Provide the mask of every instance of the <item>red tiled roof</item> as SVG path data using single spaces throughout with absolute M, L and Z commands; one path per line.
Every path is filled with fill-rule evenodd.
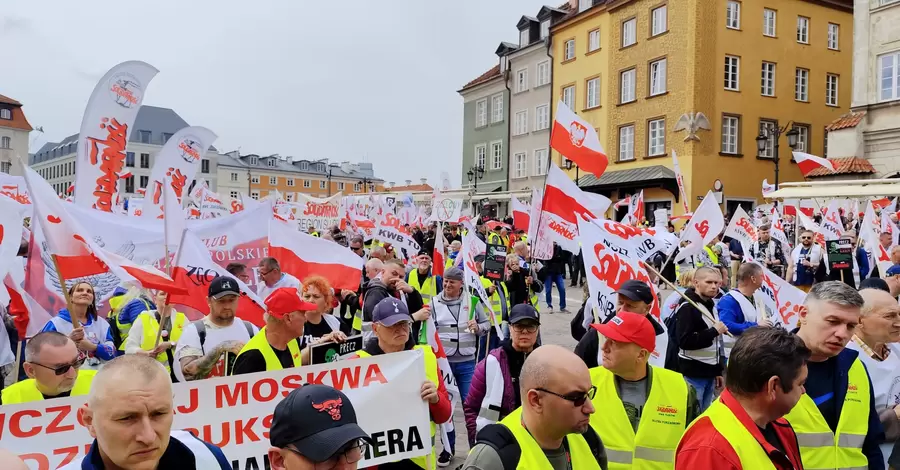
M 861 122 L 862 118 L 866 115 L 866 111 L 851 111 L 841 116 L 829 124 L 826 128 L 827 131 L 833 131 L 843 129 L 856 127 Z
M 390 188 L 386 187 L 384 191 L 397 192 L 403 192 L 426 191 L 433 191 L 433 187 L 428 184 L 418 184 L 414 185 L 400 186 L 395 186 Z
M 846 174 L 871 174 L 876 172 L 875 168 L 869 163 L 867 159 L 858 157 L 840 157 L 828 159 L 835 164 L 837 171 L 833 172 L 825 168 L 820 167 L 813 170 L 806 177 L 827 176 Z
M 0 95 L 0 103 L 3 103 L 12 105 L 21 106 L 21 103 L 11 98 L 4 96 L 5 95 Z
M 0 104 L 4 104 L 11 107 L 12 120 L 8 120 L 4 119 L 0 120 L 0 127 L 2 127 L 29 131 L 33 130 L 22 109 L 22 104 L 13 99 L 0 94 Z
M 500 76 L 500 68 L 499 63 L 489 70 L 470 82 L 463 86 L 462 90 L 488 81 L 492 79 Z

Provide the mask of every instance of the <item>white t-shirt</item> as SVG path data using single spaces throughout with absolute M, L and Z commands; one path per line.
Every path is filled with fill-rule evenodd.
M 257 285 L 257 293 L 260 299 L 265 302 L 268 296 L 275 290 L 279 288 L 288 287 L 297 288 L 299 292 L 302 288 L 301 282 L 295 277 L 286 273 L 282 273 L 282 278 L 271 287 L 268 286 L 263 282 Z
M 180 366 L 181 357 L 201 356 L 210 351 L 225 341 L 240 341 L 245 343 L 251 339 L 244 322 L 236 317 L 230 326 L 221 327 L 213 323 L 208 316 L 203 319 L 206 329 L 206 337 L 202 347 L 196 326 L 192 322 L 185 327 L 175 347 L 175 374 L 179 381 L 185 381 Z M 222 355 L 208 377 L 224 377 L 225 368 L 224 355 Z M 251 325 L 254 335 L 260 331 L 257 327 Z
M 851 340 L 846 347 L 859 352 L 859 359 L 865 366 L 872 382 L 875 410 L 879 413 L 888 408 L 892 408 L 900 403 L 900 347 L 896 344 L 887 344 L 891 354 L 883 361 L 878 361 L 863 351 L 855 341 Z M 894 442 L 879 444 L 885 460 L 885 468 L 887 468 L 887 460 L 893 451 Z

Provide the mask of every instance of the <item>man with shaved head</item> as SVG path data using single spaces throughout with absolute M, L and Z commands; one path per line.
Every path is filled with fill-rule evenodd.
M 63 470 L 125 469 L 130 470 L 158 470 L 174 468 L 190 470 L 231 470 L 231 466 L 220 449 L 195 437 L 187 431 L 171 430 L 174 416 L 173 392 L 169 374 L 161 364 L 153 358 L 141 355 L 125 355 L 108 362 L 95 376 L 87 403 L 81 409 L 84 425 L 94 440 L 87 455 L 65 466 Z
M 485 426 L 477 435 L 477 442 L 463 465 L 462 470 L 503 470 L 549 468 L 556 470 L 608 469 L 606 451 L 598 435 L 590 426 L 590 415 L 596 411 L 592 403 L 596 389 L 591 383 L 590 374 L 584 363 L 569 350 L 555 345 L 546 345 L 534 350 L 525 361 L 522 367 L 519 386 L 523 405 L 496 424 Z

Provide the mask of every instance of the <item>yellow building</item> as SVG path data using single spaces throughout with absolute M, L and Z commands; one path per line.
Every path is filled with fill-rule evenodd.
M 668 206 L 676 216 L 684 212 L 672 169 L 672 151 L 677 152 L 691 211 L 708 191 L 721 187 L 723 211 L 731 212 L 737 204 L 755 205 L 760 202 L 763 179 L 775 183 L 774 138 L 769 139 L 763 152 L 758 152 L 756 139 L 762 129 L 778 128 L 785 132 L 780 142 L 779 182 L 796 181 L 803 177 L 792 158 L 786 131 L 797 128 L 797 150 L 823 156 L 826 126 L 849 109 L 851 90 L 852 37 L 852 1 L 772 0 L 622 0 L 583 5 L 573 0 L 568 15 L 552 27 L 554 113 L 558 100 L 574 103 L 573 109 L 595 126 L 611 163 L 601 179 L 581 174 L 580 186 L 616 200 L 644 189 L 647 216 L 655 209 Z M 588 82 L 599 77 L 599 106 L 586 109 L 597 82 Z M 554 152 L 554 161 L 562 166 L 562 156 Z M 701 117 L 687 122 L 701 112 L 709 125 Z

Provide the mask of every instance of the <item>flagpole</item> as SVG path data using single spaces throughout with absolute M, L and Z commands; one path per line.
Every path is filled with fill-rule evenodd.
M 57 255 L 53 253 L 52 258 L 62 292 L 66 303 L 66 307 L 70 314 L 73 310 L 73 306 L 65 283 L 65 279 L 59 268 L 59 264 Z M 70 315 L 72 325 L 74 330 L 82 327 L 79 321 L 74 315 Z
M 20 381 L 19 380 L 19 370 L 21 363 L 22 350 L 23 350 L 29 338 L 25 338 L 24 341 L 20 341 L 17 343 L 16 354 L 15 366 L 13 370 L 15 375 L 16 382 Z
M 714 323 L 718 321 L 708 310 L 705 306 L 698 304 L 683 293 L 672 283 L 666 279 L 655 269 L 649 264 L 639 260 L 641 266 L 653 273 L 671 288 L 680 296 L 687 301 L 699 311 L 700 311 L 703 316 Z M 734 337 L 727 330 L 724 334 L 728 335 L 730 337 Z

